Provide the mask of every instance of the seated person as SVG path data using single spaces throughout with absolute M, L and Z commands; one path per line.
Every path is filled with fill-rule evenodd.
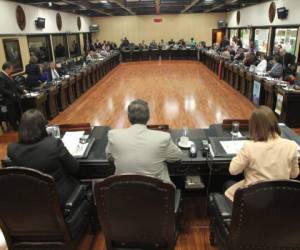
M 108 136 L 108 144 L 106 150 L 106 154 L 108 159 L 114 162 L 116 169 L 115 174 L 135 174 L 146 175 L 158 178 L 166 182 L 171 182 L 170 179 L 166 162 L 172 162 L 180 160 L 182 156 L 182 152 L 173 142 L 169 133 L 147 129 L 146 125 L 149 119 L 149 108 L 147 102 L 140 100 L 134 100 L 128 107 L 128 117 L 132 127 L 125 129 L 117 129 L 109 131 Z
M 25 73 L 27 74 L 26 83 L 28 88 L 31 89 L 38 88 L 44 82 L 42 77 L 42 73 L 39 63 L 38 65 L 38 61 L 37 57 L 31 55 L 30 60 L 28 65 L 26 65 Z
M 42 63 L 44 64 L 40 64 L 41 73 L 42 77 L 42 82 L 48 82 L 50 81 L 49 78 L 48 70 L 49 72 L 49 67 L 48 63 Z
M 244 49 L 243 48 L 239 48 L 236 53 L 234 57 L 234 60 L 241 61 L 243 61 L 245 57 Z
M 249 123 L 250 141 L 245 143 L 240 152 L 231 161 L 229 169 L 230 174 L 235 175 L 244 173 L 244 180 L 241 181 L 231 186 L 225 193 L 228 198 L 233 201 L 235 192 L 238 188 L 245 187 L 256 182 L 261 181 L 285 179 L 296 178 L 299 174 L 299 169 L 297 153 L 297 145 L 295 142 L 281 138 L 280 134 L 281 134 L 277 119 L 273 111 L 269 107 L 261 106 L 256 110 L 254 111 L 250 119 Z
M 297 66 L 296 65 L 296 58 L 293 54 L 286 52 L 286 50 L 282 48 L 281 48 L 279 52 L 281 57 L 282 57 L 282 61 L 283 67 L 284 75 L 287 76 L 294 74 L 296 71 Z
M 175 42 L 173 38 L 168 42 L 169 47 L 172 48 L 173 48 L 173 47 L 175 44 Z
M 254 54 L 255 53 L 249 52 L 245 54 L 245 58 L 244 58 L 243 62 L 246 67 L 250 67 L 250 66 L 255 64 L 256 60 L 256 55 Z
M 189 44 L 189 47 L 194 49 L 194 47 L 195 49 L 197 44 L 194 38 L 192 37 Z
M 228 49 L 228 47 L 225 47 L 223 51 L 222 53 L 221 51 L 221 57 L 222 57 L 226 60 L 230 60 L 231 59 L 231 55 Z
M 7 154 L 15 166 L 20 166 L 34 169 L 50 175 L 54 178 L 60 200 L 60 204 L 64 205 L 67 200 L 80 182 L 71 176 L 78 171 L 79 165 L 77 161 L 70 154 L 64 146 L 61 140 L 55 138 L 47 135 L 46 128 L 47 122 L 41 112 L 36 110 L 28 110 L 22 116 L 18 135 L 19 139 L 18 143 L 13 143 L 8 146 Z
M 275 78 L 281 78 L 283 75 L 283 65 L 281 63 L 281 57 L 279 55 L 275 55 L 273 58 L 272 63 L 273 65 L 271 69 L 268 73 L 270 77 Z
M 265 54 L 261 54 L 260 57 L 261 60 L 259 64 L 256 66 L 255 71 L 256 74 L 262 74 L 266 73 L 267 69 L 267 61 L 266 56 Z
M 160 50 L 161 49 L 163 50 L 167 49 L 167 45 L 165 43 L 163 39 L 160 40 L 162 41 L 160 41 L 158 46 Z
M 99 56 L 96 51 L 90 50 L 86 58 L 87 63 L 88 62 L 91 62 L 96 60 L 99 59 Z
M 148 47 L 146 43 L 145 44 L 145 40 L 141 40 L 143 41 L 139 44 L 139 49 L 142 50 L 148 49 Z
M 155 50 L 158 49 L 158 46 L 155 40 L 152 40 L 152 41 L 149 46 L 150 51 L 151 50 Z
M 48 69 L 48 81 L 59 80 L 60 78 L 59 70 L 56 67 L 56 65 L 53 61 L 52 63 L 51 61 L 50 66 Z
M 177 44 L 178 44 L 179 48 L 182 49 L 186 48 L 186 44 L 184 40 L 185 39 L 180 39 Z

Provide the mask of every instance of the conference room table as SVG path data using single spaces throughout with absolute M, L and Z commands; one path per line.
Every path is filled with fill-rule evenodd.
M 184 188 L 185 180 L 187 176 L 200 176 L 204 184 L 208 187 L 210 176 L 212 184 L 209 189 L 212 191 L 221 191 L 225 182 L 230 178 L 237 180 L 242 179 L 242 175 L 234 177 L 230 176 L 228 169 L 233 155 L 227 155 L 220 143 L 220 140 L 232 140 L 231 129 L 224 129 L 222 124 L 212 124 L 209 128 L 203 129 L 188 129 L 188 135 L 191 141 L 195 143 L 197 147 L 197 156 L 194 158 L 190 157 L 189 150 L 182 149 L 184 155 L 180 162 L 168 163 L 169 172 L 172 179 L 178 186 L 180 188 Z M 87 158 L 83 159 L 79 159 L 80 167 L 78 178 L 83 179 L 93 179 L 104 178 L 114 174 L 115 169 L 113 164 L 106 159 L 105 150 L 108 141 L 107 134 L 110 129 L 109 127 L 95 127 L 92 132 L 92 136 L 95 138 L 95 142 Z M 280 124 L 283 137 L 294 141 L 300 146 L 300 137 L 291 129 L 284 124 Z M 202 140 L 208 140 L 212 146 L 210 156 L 202 156 Z M 170 129 L 170 133 L 173 141 L 177 144 L 184 131 L 183 129 Z M 240 131 L 245 138 L 249 136 L 248 131 L 242 128 Z
M 260 75 L 250 72 L 250 68 L 245 66 L 237 61 L 232 61 L 222 58 L 218 53 L 212 53 L 206 49 L 199 49 L 199 61 L 206 65 L 211 70 L 217 74 L 233 88 L 249 99 L 254 105 L 265 105 L 271 108 L 276 114 L 280 122 L 287 124 L 287 126 L 294 128 L 300 128 L 300 114 L 299 110 L 300 102 L 300 87 L 294 86 L 290 86 L 290 84 L 279 79 L 274 79 L 264 75 Z
M 69 67 L 63 77 L 58 81 L 50 82 L 22 97 L 21 101 L 22 111 L 24 112 L 29 109 L 39 109 L 50 121 L 59 114 L 59 112 L 64 110 L 91 87 L 104 77 L 120 63 L 120 52 L 115 50 L 112 54 L 101 60 L 94 61 L 86 64 Z
M 234 177 L 230 177 L 228 169 L 230 162 L 234 155 L 227 155 L 220 143 L 220 141 L 232 141 L 231 130 L 224 128 L 222 124 L 212 124 L 209 128 L 201 129 L 189 129 L 188 132 L 189 139 L 194 142 L 197 147 L 197 156 L 193 158 L 189 154 L 189 150 L 183 149 L 183 157 L 180 162 L 168 163 L 169 172 L 171 177 L 180 188 L 184 188 L 184 184 L 186 176 L 200 176 L 204 184 L 207 186 L 210 178 L 213 183 L 209 190 L 221 191 L 224 183 L 229 177 L 237 180 L 242 178 L 242 175 Z M 105 149 L 109 138 L 107 137 L 110 127 L 106 126 L 98 126 L 92 127 L 89 132 L 90 138 L 94 141 L 86 157 L 76 160 L 78 160 L 80 167 L 76 178 L 86 181 L 91 181 L 105 178 L 114 174 L 115 170 L 114 164 L 110 162 L 106 159 Z M 284 124 L 279 124 L 282 132 L 282 137 L 295 141 L 300 146 L 300 137 L 291 129 Z M 169 132 L 173 141 L 177 144 L 184 131 L 183 129 L 170 129 Z M 207 156 L 202 156 L 202 140 L 208 140 L 211 146 L 211 153 Z M 249 135 L 247 129 L 240 128 L 240 131 L 243 136 L 241 140 L 247 140 Z M 2 164 L 4 167 L 11 166 L 11 162 L 9 158 L 2 159 Z

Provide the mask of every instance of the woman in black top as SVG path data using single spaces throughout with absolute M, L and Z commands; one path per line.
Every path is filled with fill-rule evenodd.
M 51 136 L 47 136 L 46 128 L 47 122 L 41 112 L 36 110 L 29 110 L 22 115 L 19 131 L 19 142 L 8 145 L 8 156 L 12 161 L 14 165 L 35 169 L 52 176 L 55 180 L 61 205 L 64 205 L 67 200 L 80 182 L 71 176 L 76 173 L 79 167 L 78 163 L 63 145 L 62 141 Z

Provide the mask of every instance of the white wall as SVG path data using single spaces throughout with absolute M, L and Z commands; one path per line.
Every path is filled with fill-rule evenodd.
M 56 24 L 56 15 L 58 11 L 42 8 L 38 8 L 33 6 L 0 0 L 0 35 L 19 34 L 26 34 L 49 33 L 82 32 L 88 32 L 91 19 L 88 17 L 81 16 L 81 20 L 82 26 L 80 31 L 78 30 L 77 23 L 77 19 L 78 15 L 63 12 L 59 12 L 62 18 L 62 29 L 63 30 L 59 31 Z M 16 5 L 21 5 L 24 10 L 26 18 L 26 27 L 22 32 L 18 27 L 16 19 Z M 37 29 L 35 26 L 35 20 L 39 17 L 46 18 L 46 25 L 45 29 Z
M 300 0 L 274 0 L 275 4 L 276 4 L 276 8 L 285 7 L 289 10 L 289 14 L 287 19 L 281 20 L 277 18 L 277 12 L 273 23 L 270 23 L 269 18 L 269 7 L 272 1 L 267 2 L 249 7 L 244 8 L 240 10 L 241 16 L 240 23 L 241 24 L 237 25 L 236 18 L 236 11 L 228 12 L 227 17 L 228 27 L 234 27 L 257 26 L 263 26 L 286 25 L 300 25 Z

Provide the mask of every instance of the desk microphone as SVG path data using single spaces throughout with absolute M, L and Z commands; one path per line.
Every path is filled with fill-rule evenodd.
M 190 158 L 196 158 L 197 156 L 197 147 L 195 143 L 193 144 L 192 144 L 189 150 L 189 154 Z
M 202 140 L 202 153 L 203 157 L 208 157 L 210 149 L 209 146 L 209 142 L 206 140 Z

